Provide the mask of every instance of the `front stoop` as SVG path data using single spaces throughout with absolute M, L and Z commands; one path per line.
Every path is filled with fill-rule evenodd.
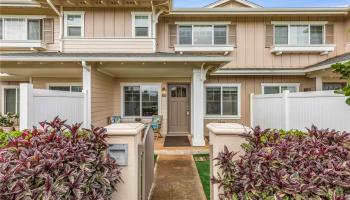
M 154 187 L 150 199 L 153 200 L 206 200 L 205 194 L 202 187 L 201 183 L 192 155 L 159 155 L 155 174 Z

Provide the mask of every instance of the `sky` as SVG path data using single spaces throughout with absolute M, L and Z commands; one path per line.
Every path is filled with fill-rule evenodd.
M 350 4 L 350 0 L 250 0 L 250 1 L 255 3 L 264 7 L 330 7 L 349 6 Z M 173 0 L 176 8 L 195 7 L 202 7 L 215 1 L 217 0 Z

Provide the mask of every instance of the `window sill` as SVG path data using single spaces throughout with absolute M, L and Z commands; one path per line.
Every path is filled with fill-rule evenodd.
M 5 41 L 7 40 L 1 40 L 0 43 L 1 49 L 5 49 L 22 48 L 27 48 L 32 49 L 30 48 L 37 49 L 44 49 L 46 48 L 44 42 L 43 44 L 41 40 L 11 40 Z
M 234 50 L 234 46 L 232 45 L 175 45 L 174 48 L 175 48 L 175 52 L 181 52 L 179 53 L 188 52 L 225 52 L 225 54 L 226 54 L 233 51 Z
M 280 55 L 284 53 L 319 53 L 322 55 L 324 55 L 334 51 L 336 45 L 332 44 L 324 44 L 322 45 L 308 45 L 302 46 L 284 45 L 276 45 L 271 47 L 271 52 L 277 54 L 275 55 Z
M 205 119 L 210 119 L 208 120 L 213 119 L 231 119 L 236 120 L 241 119 L 241 116 L 223 116 L 217 115 L 219 116 L 212 116 L 208 115 L 203 118 Z

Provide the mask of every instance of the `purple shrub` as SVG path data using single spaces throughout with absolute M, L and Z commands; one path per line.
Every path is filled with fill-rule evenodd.
M 220 199 L 328 199 L 341 200 L 346 199 L 345 194 L 349 194 L 350 190 L 350 133 L 332 131 L 328 130 L 320 130 L 313 126 L 306 135 L 288 135 L 282 138 L 278 131 L 272 131 L 268 130 L 262 131 L 259 127 L 255 128 L 253 133 L 247 139 L 248 143 L 243 145 L 244 153 L 238 158 L 234 159 L 235 153 L 229 151 L 226 146 L 215 160 L 221 173 L 211 180 L 221 188 Z M 269 140 L 262 141 L 262 138 L 269 134 Z
M 42 130 L 34 128 L 32 131 L 23 131 L 22 136 L 11 140 L 6 147 L 0 149 L 0 199 L 106 199 L 110 199 L 112 192 L 117 189 L 117 184 L 121 182 L 121 174 L 120 170 L 115 162 L 106 152 L 108 145 L 105 139 L 107 136 L 105 129 L 101 128 L 95 128 L 92 130 L 79 130 L 81 124 L 75 124 L 71 126 L 67 125 L 57 117 L 51 122 L 41 122 Z

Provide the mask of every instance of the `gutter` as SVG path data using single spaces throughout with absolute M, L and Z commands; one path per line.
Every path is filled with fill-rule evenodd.
M 199 14 L 212 15 L 263 15 L 267 14 L 271 15 L 272 14 L 279 15 L 284 14 L 289 15 L 312 14 L 317 14 L 340 15 L 348 15 L 349 9 L 348 7 L 340 7 L 335 8 L 239 8 L 241 9 L 233 8 L 182 8 L 174 9 L 169 13 L 172 15 L 195 15 Z
M 305 75 L 308 73 L 316 71 L 321 70 L 329 69 L 334 63 L 330 64 L 328 64 L 320 66 L 308 68 L 300 69 L 302 68 L 296 69 L 227 69 L 219 70 L 211 74 L 214 75 Z
M 27 57 L 23 56 L 3 57 L 0 54 L 0 61 L 2 62 L 7 61 L 11 62 L 22 61 L 26 61 L 49 62 L 83 62 L 81 61 L 90 62 L 202 62 L 230 62 L 232 59 L 228 57 L 207 57 L 203 56 L 199 57 L 145 57 L 135 55 L 130 57 L 99 57 L 85 56 L 81 57 L 77 56 L 67 57 L 60 56 L 56 57 L 52 56 L 40 57 Z

